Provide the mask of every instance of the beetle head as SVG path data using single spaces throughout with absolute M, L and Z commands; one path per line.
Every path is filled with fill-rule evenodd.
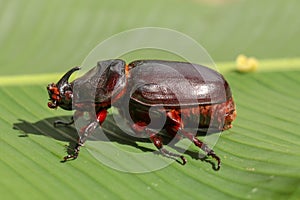
M 52 109 L 57 108 L 58 106 L 66 110 L 72 110 L 72 105 L 73 91 L 72 86 L 69 82 L 68 80 L 72 73 L 80 69 L 79 67 L 74 67 L 65 74 L 56 84 L 54 83 L 49 84 L 47 87 L 49 98 L 48 107 Z

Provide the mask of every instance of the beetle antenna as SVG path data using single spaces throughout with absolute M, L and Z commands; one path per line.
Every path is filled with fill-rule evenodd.
M 65 84 L 66 83 L 68 83 L 68 80 L 69 78 L 72 74 L 73 73 L 78 70 L 80 70 L 80 67 L 75 67 L 71 69 L 57 82 L 57 86 L 59 87 Z

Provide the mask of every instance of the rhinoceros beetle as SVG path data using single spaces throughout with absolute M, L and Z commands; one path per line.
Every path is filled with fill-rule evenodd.
M 98 62 L 96 66 L 82 76 L 69 83 L 68 79 L 73 73 L 81 68 L 75 67 L 71 69 L 56 83 L 48 84 L 47 89 L 50 97 L 48 107 L 53 109 L 59 107 L 66 110 L 76 110 L 70 122 L 57 121 L 54 125 L 70 125 L 74 123 L 74 119 L 78 118 L 85 113 L 94 114 L 89 124 L 80 129 L 78 141 L 72 152 L 68 155 L 64 157 L 64 161 L 77 158 L 80 148 L 84 143 L 89 135 L 104 122 L 108 112 L 107 111 L 112 105 L 118 109 L 120 114 L 124 120 L 128 121 L 132 129 L 137 135 L 142 133 L 153 142 L 162 155 L 176 160 L 180 158 L 183 165 L 187 162 L 186 158 L 182 155 L 173 153 L 164 148 L 163 143 L 163 135 L 156 131 L 153 121 L 157 121 L 164 120 L 163 128 L 170 137 L 187 138 L 204 151 L 207 155 L 215 159 L 217 163 L 215 170 L 219 170 L 221 161 L 214 151 L 196 137 L 188 128 L 198 129 L 195 131 L 207 131 L 212 127 L 219 132 L 228 129 L 232 127 L 232 122 L 236 117 L 236 111 L 230 87 L 227 82 L 221 74 L 207 67 L 186 62 L 167 61 L 157 60 L 139 60 L 126 64 L 123 60 L 117 59 Z M 157 115 L 150 115 L 153 109 Z M 128 108 L 129 112 L 124 111 L 124 107 Z M 196 123 L 196 127 L 190 125 Z

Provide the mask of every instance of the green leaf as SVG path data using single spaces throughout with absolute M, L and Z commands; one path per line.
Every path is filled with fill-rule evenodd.
M 275 1 L 270 0 L 256 1 L 210 1 L 199 0 L 187 1 L 178 0 L 128 1 L 95 0 L 79 1 L 0 0 L 0 62 L 1 66 L 0 87 L 0 189 L 1 199 L 300 199 L 300 131 L 299 127 L 300 99 L 299 87 L 300 83 L 299 44 L 299 0 Z M 69 120 L 72 113 L 59 109 L 55 111 L 47 108 L 47 97 L 46 84 L 55 81 L 69 68 L 80 64 L 88 53 L 100 42 L 117 33 L 133 28 L 147 26 L 155 26 L 174 29 L 190 36 L 206 48 L 230 84 L 237 106 L 238 115 L 233 128 L 223 133 L 214 147 L 214 151 L 222 158 L 221 171 L 214 172 L 210 163 L 196 159 L 198 148 L 191 146 L 185 155 L 189 162 L 184 166 L 174 162 L 159 170 L 146 173 L 128 173 L 117 171 L 100 162 L 90 154 L 89 145 L 82 148 L 78 159 L 65 163 L 60 162 L 66 151 L 65 146 L 73 142 L 77 134 L 75 129 L 66 127 L 54 128 L 52 123 L 56 120 Z M 139 141 L 135 143 L 114 126 L 111 115 L 104 124 L 105 133 L 111 134 L 111 141 L 107 142 L 100 136 L 93 144 L 103 146 L 111 144 L 123 150 L 140 154 L 151 153 L 155 149 L 151 143 Z M 241 74 L 234 71 L 235 65 L 232 61 L 240 53 L 257 57 L 260 65 L 256 73 Z M 134 161 L 134 157 L 123 158 L 117 163 L 123 167 Z M 102 156 L 110 159 L 114 152 L 102 152 Z M 152 155 L 159 160 L 166 160 L 157 154 Z M 147 164 L 148 160 L 141 160 L 140 166 Z
M 1 192 L 2 196 L 9 198 L 39 198 L 45 195 L 51 198 L 89 198 L 98 197 L 117 198 L 126 197 L 126 199 L 163 197 L 171 199 L 180 196 L 187 198 L 196 199 L 209 196 L 214 199 L 248 198 L 253 199 L 273 198 L 284 199 L 296 195 L 299 189 L 300 146 L 299 121 L 300 106 L 298 90 L 300 71 L 287 71 L 285 72 L 266 72 L 247 74 L 241 74 L 233 72 L 225 74 L 231 85 L 237 106 L 238 116 L 232 129 L 223 133 L 214 148 L 215 152 L 222 158 L 222 169 L 217 172 L 213 171 L 210 164 L 193 158 L 192 154 L 186 154 L 188 161 L 186 165 L 182 166 L 176 162 L 160 170 L 142 174 L 133 174 L 121 172 L 110 168 L 95 159 L 87 150 L 88 146 L 82 150 L 78 159 L 67 163 L 59 163 L 65 153 L 64 148 L 76 135 L 76 130 L 72 128 L 53 128 L 52 123 L 58 119 L 68 120 L 72 113 L 58 109 L 56 112 L 46 108 L 47 94 L 44 85 L 28 85 L 2 86 L 0 90 L 1 122 Z M 141 148 L 147 152 L 155 150 L 149 143 L 138 142 L 138 146 L 129 140 L 108 120 L 104 125 L 104 129 L 116 135 L 121 135 L 118 140 L 110 141 L 119 148 L 142 153 Z M 106 145 L 107 142 L 99 140 L 96 145 Z M 126 166 L 126 160 L 122 159 L 119 164 Z M 198 152 L 195 147 L 191 151 Z

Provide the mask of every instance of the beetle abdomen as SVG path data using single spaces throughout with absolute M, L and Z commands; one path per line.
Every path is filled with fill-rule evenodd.
M 130 119 L 135 123 L 142 121 L 150 127 L 148 128 L 159 129 L 170 125 L 168 120 L 166 116 L 169 111 L 175 110 L 179 113 L 185 128 L 197 129 L 204 132 L 216 132 L 224 130 L 231 128 L 231 122 L 235 119 L 236 115 L 235 110 L 235 105 L 232 97 L 226 102 L 218 104 L 212 104 L 192 106 L 174 107 L 157 107 L 159 106 L 150 107 L 142 105 L 134 101 L 130 101 L 129 106 L 129 112 L 130 116 L 126 115 L 121 108 L 119 110 L 121 115 L 128 119 Z
M 135 61 L 129 64 L 130 72 L 128 83 L 128 87 L 131 99 L 141 104 L 148 106 L 156 106 L 160 105 L 169 106 L 186 106 L 195 105 L 214 104 L 226 102 L 231 96 L 231 92 L 227 82 L 221 74 L 209 68 L 195 64 L 183 62 L 152 60 L 144 60 L 140 61 Z

